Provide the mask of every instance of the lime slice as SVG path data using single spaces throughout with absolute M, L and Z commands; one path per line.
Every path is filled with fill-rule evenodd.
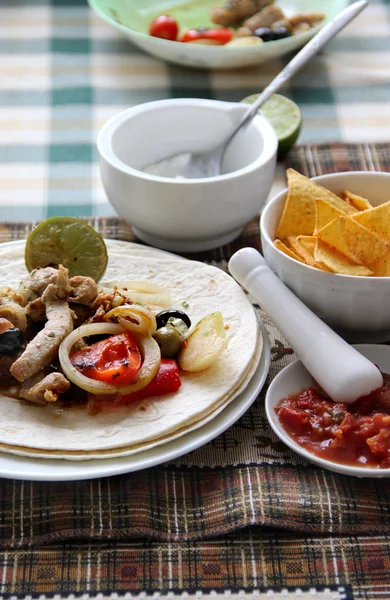
M 67 268 L 71 277 L 77 275 L 88 276 L 97 281 L 101 278 L 106 268 L 108 258 L 107 251 L 103 238 L 90 226 L 77 218 L 67 217 L 52 217 L 40 223 L 28 236 L 25 249 L 25 263 L 29 271 L 37 267 L 56 266 L 61 264 Z
M 274 128 L 278 138 L 278 159 L 283 158 L 296 142 L 300 133 L 302 123 L 302 119 L 300 111 L 297 105 L 289 99 L 279 94 L 274 94 L 263 106 L 260 110 L 268 119 Z M 253 94 L 243 99 L 242 102 L 253 103 L 259 96 L 259 94 Z

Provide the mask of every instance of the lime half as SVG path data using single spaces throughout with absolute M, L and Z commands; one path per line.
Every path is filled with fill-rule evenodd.
M 300 133 L 302 122 L 302 117 L 298 106 L 291 100 L 279 94 L 274 94 L 262 107 L 260 110 L 268 119 L 272 125 L 278 137 L 278 159 L 283 158 L 296 142 Z M 242 102 L 253 103 L 259 96 L 259 94 L 253 94 L 243 99 Z
M 52 217 L 40 223 L 28 236 L 25 249 L 25 263 L 29 271 L 37 267 L 56 266 L 61 264 L 67 268 L 71 277 L 77 275 L 88 276 L 98 281 L 105 271 L 108 259 L 106 245 L 101 235 L 85 222 L 76 218 L 66 217 Z

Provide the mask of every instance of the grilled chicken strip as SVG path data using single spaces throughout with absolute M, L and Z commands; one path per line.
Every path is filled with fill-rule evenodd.
M 59 395 L 64 393 L 70 389 L 70 383 L 62 373 L 54 372 L 44 376 L 43 370 L 23 383 L 19 393 L 19 397 L 38 404 L 44 404 L 47 402 L 54 402 L 58 400 Z
M 27 346 L 24 352 L 14 363 L 11 368 L 11 373 L 18 381 L 23 382 L 31 377 L 50 364 L 56 356 L 61 342 L 73 330 L 73 325 L 72 314 L 68 304 L 67 299 L 71 289 L 69 285 L 68 272 L 61 264 L 58 270 L 56 279 L 51 278 L 52 282 L 47 285 L 42 295 L 42 300 L 45 306 L 47 322 L 45 326 Z

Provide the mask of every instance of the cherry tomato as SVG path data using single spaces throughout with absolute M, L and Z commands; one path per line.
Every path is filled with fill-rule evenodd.
M 168 40 L 175 41 L 177 38 L 179 29 L 178 25 L 176 21 L 173 17 L 166 15 L 162 15 L 153 20 L 150 26 L 149 33 L 152 36 Z
M 213 29 L 199 28 L 201 29 L 195 29 L 189 30 L 185 32 L 180 40 L 182 42 L 192 42 L 205 39 L 212 40 L 218 44 L 223 45 L 231 41 L 233 37 L 233 32 L 229 29 L 225 28 Z
M 95 343 L 87 347 L 71 352 L 70 357 L 71 363 L 85 376 L 95 380 L 102 381 L 115 385 L 121 386 L 130 382 L 141 367 L 142 360 L 140 352 L 134 339 L 129 332 L 124 332 L 110 337 Z

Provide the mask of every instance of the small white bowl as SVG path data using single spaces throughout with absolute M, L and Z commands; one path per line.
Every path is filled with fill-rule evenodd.
M 390 277 L 362 277 L 328 273 L 294 260 L 276 248 L 274 244 L 275 234 L 284 205 L 287 191 L 285 189 L 269 202 L 263 211 L 260 224 L 262 244 L 265 259 L 270 267 L 289 288 L 319 317 L 349 341 L 359 342 L 381 342 L 390 340 Z M 390 180 L 390 173 L 374 172 L 344 172 L 317 177 L 312 180 L 337 194 L 346 189 L 369 199 L 372 204 L 376 206 L 389 200 Z
M 390 477 L 390 468 L 382 469 L 378 468 L 350 466 L 322 459 L 311 453 L 294 441 L 283 428 L 275 411 L 275 407 L 282 398 L 298 393 L 313 385 L 313 379 L 301 362 L 297 360 L 283 369 L 274 379 L 269 387 L 266 395 L 265 404 L 267 418 L 275 434 L 292 450 L 304 458 L 328 470 L 347 475 L 352 475 L 357 477 L 386 478 Z M 363 344 L 354 346 L 357 350 L 386 373 L 390 373 L 390 346 Z
M 100 158 L 101 177 L 108 198 L 121 217 L 133 225 L 135 234 L 148 244 L 171 251 L 192 251 L 207 250 L 230 242 L 240 234 L 245 224 L 258 215 L 268 196 L 274 176 L 278 141 L 273 128 L 264 116 L 257 114 L 250 124 L 235 136 L 226 153 L 222 166 L 223 174 L 217 177 L 194 179 L 165 178 L 144 173 L 140 169 L 177 153 L 210 149 L 226 137 L 247 108 L 245 104 L 199 99 L 173 99 L 147 103 L 127 109 L 107 122 L 100 131 L 97 142 Z

